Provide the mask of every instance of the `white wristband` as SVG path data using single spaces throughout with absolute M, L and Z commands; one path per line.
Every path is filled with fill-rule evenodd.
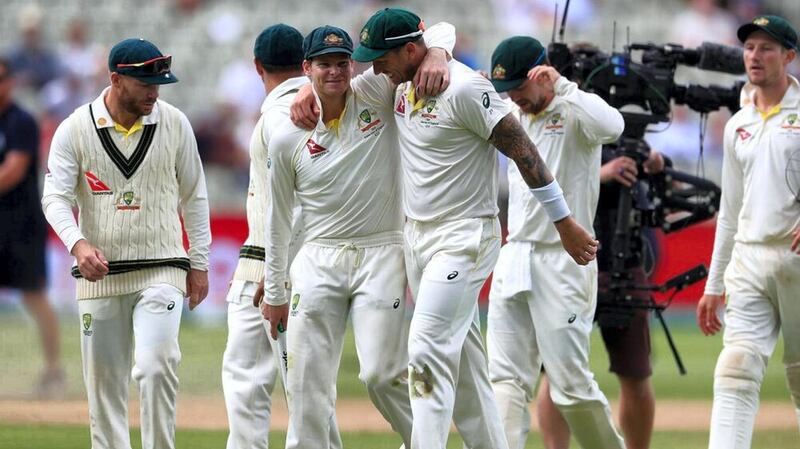
M 563 192 L 555 179 L 551 183 L 543 187 L 532 189 L 530 190 L 534 197 L 540 202 L 552 221 L 555 222 L 567 217 L 571 214 L 568 206 L 564 198 Z

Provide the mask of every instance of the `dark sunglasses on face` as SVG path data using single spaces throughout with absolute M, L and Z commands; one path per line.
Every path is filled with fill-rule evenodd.
M 116 66 L 118 69 L 129 68 L 137 69 L 137 72 L 147 75 L 157 75 L 166 73 L 170 71 L 172 55 L 167 55 L 158 57 L 139 63 L 121 63 Z

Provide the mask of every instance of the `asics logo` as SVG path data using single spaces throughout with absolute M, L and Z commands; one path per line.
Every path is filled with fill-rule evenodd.
M 454 271 L 450 273 L 446 276 L 447 281 L 448 280 L 452 280 L 456 278 L 459 274 L 459 272 L 458 271 Z

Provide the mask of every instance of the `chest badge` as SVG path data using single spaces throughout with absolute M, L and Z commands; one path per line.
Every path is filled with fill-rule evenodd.
M 377 116 L 377 112 L 373 110 L 363 109 L 358 116 L 359 120 L 359 128 L 362 133 L 367 133 L 371 130 L 376 128 L 382 123 L 381 119 Z
M 139 197 L 137 197 L 133 191 L 126 191 L 117 199 L 116 206 L 117 210 L 139 210 L 141 207 L 141 201 Z

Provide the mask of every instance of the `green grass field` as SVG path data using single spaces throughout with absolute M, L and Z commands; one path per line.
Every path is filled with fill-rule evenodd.
M 0 447 L 11 449 L 85 449 L 89 442 L 89 433 L 87 428 L 61 426 L 36 427 L 30 426 L 5 426 L 0 423 Z M 707 432 L 655 432 L 651 447 L 655 449 L 695 449 L 705 447 L 707 443 Z M 178 430 L 176 437 L 176 445 L 178 449 L 217 449 L 225 447 L 227 433 L 220 431 Z M 395 435 L 379 433 L 343 433 L 343 446 L 348 449 L 397 449 L 401 443 Z M 752 449 L 786 449 L 799 447 L 797 431 L 783 431 L 757 432 L 753 441 Z M 284 448 L 285 434 L 274 432 L 270 436 L 270 448 Z M 526 449 L 543 449 L 540 438 L 535 433 L 528 438 Z M 457 434 L 452 434 L 447 445 L 448 449 L 461 449 L 463 444 Z M 133 431 L 131 435 L 133 448 L 141 447 L 138 431 Z M 573 443 L 572 447 L 578 447 Z
M 654 321 L 652 333 L 654 373 L 653 383 L 658 397 L 666 399 L 711 399 L 714 366 L 721 346 L 721 336 L 704 337 L 684 314 L 670 321 L 674 339 L 688 371 L 686 376 L 679 375 L 661 328 Z M 182 327 L 180 341 L 183 356 L 180 371 L 180 394 L 207 396 L 221 395 L 220 365 L 227 332 L 226 327 L 198 325 L 188 322 Z M 41 364 L 40 350 L 34 327 L 23 315 L 0 314 L 0 356 L 4 363 L 0 365 L 0 397 L 19 397 L 30 391 Z M 81 372 L 78 317 L 62 317 L 62 349 L 69 383 L 66 397 L 77 398 L 84 397 Z M 347 337 L 339 376 L 338 391 L 339 397 L 352 398 L 366 397 L 366 392 L 357 377 L 358 366 L 352 334 Z M 762 390 L 762 401 L 789 401 L 781 359 L 783 352 L 780 342 L 768 367 Z M 618 397 L 618 385 L 614 376 L 607 372 L 608 364 L 598 331 L 592 334 L 591 366 L 602 389 L 610 399 Z
M 721 337 L 703 337 L 685 314 L 671 318 L 673 336 L 690 374 L 679 376 L 660 327 L 654 323 L 652 335 L 654 368 L 653 384 L 658 398 L 711 401 L 713 367 L 721 345 Z M 222 326 L 206 326 L 187 321 L 181 331 L 181 345 L 183 357 L 180 373 L 182 396 L 221 397 L 220 364 L 226 338 L 226 329 Z M 24 397 L 31 389 L 39 369 L 41 358 L 34 328 L 23 315 L 0 314 L 0 354 L 4 363 L 0 365 L 0 397 Z M 0 424 L 0 448 L 19 449 L 68 449 L 89 447 L 88 427 L 55 425 L 40 426 Z M 80 367 L 78 317 L 62 317 L 63 356 L 66 364 L 68 379 L 67 398 L 84 398 Z M 347 337 L 339 380 L 339 397 L 366 398 L 365 390 L 357 378 L 358 366 L 351 334 Z M 656 449 L 691 449 L 704 447 L 707 443 L 707 431 L 656 431 L 651 448 Z M 768 368 L 762 391 L 762 401 L 789 401 L 780 359 L 783 351 L 780 344 Z M 177 436 L 178 448 L 196 449 L 225 447 L 226 431 L 179 429 Z M 594 332 L 591 365 L 602 388 L 612 400 L 618 396 L 617 381 L 607 371 L 606 356 L 598 333 Z M 346 433 L 343 437 L 346 448 L 395 449 L 401 444 L 396 435 L 380 433 Z M 752 448 L 800 448 L 797 429 L 756 431 Z M 272 447 L 283 448 L 285 435 L 274 431 L 270 438 Z M 532 433 L 526 448 L 542 448 L 538 435 Z M 448 448 L 461 448 L 461 440 L 455 433 L 450 439 Z M 139 447 L 138 428 L 132 431 L 133 448 Z

